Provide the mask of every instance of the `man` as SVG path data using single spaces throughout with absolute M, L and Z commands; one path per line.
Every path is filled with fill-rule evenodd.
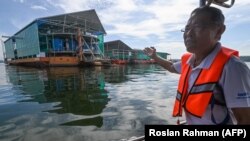
M 219 42 L 221 36 L 225 30 L 224 20 L 224 16 L 219 9 L 212 7 L 199 7 L 192 12 L 190 17 L 184 30 L 182 30 L 184 33 L 184 41 L 186 49 L 189 53 L 183 55 L 180 62 L 174 63 L 163 59 L 157 56 L 155 47 L 145 48 L 144 51 L 145 53 L 170 72 L 181 74 L 180 78 L 173 112 L 173 116 L 176 117 L 182 116 L 182 111 L 184 108 L 187 124 L 250 124 L 250 71 L 244 62 L 240 61 L 238 55 L 237 51 L 222 46 Z

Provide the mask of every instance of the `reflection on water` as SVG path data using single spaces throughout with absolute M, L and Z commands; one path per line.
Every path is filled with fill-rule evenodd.
M 98 127 L 101 127 L 103 124 L 103 118 L 99 116 L 98 117 L 90 118 L 81 120 L 77 120 L 61 124 L 61 125 L 76 126 L 85 126 L 94 125 Z
M 103 72 L 101 72 L 100 68 L 94 68 L 85 70 L 78 68 L 50 68 L 46 70 L 39 70 L 27 68 L 17 67 L 8 67 L 9 71 L 9 79 L 12 84 L 23 86 L 19 88 L 26 94 L 30 95 L 30 99 L 22 100 L 18 102 L 31 102 L 48 103 L 57 102 L 61 103 L 57 105 L 56 104 L 55 109 L 46 111 L 48 112 L 61 114 L 66 113 L 70 113 L 76 115 L 97 115 L 101 113 L 110 99 L 108 97 L 108 92 L 104 89 L 105 85 L 104 77 Z M 78 123 L 82 126 L 87 125 L 95 125 L 98 127 L 102 127 L 102 117 L 86 119 L 74 122 L 72 121 L 61 125 L 77 125 L 74 123 Z
M 167 72 L 159 66 L 155 65 L 139 65 L 106 67 L 77 68 L 67 67 L 59 67 L 44 69 L 39 69 L 0 65 L 0 70 L 4 70 L 4 79 L 0 81 L 3 85 L 0 86 L 0 132 L 4 133 L 0 136 L 0 140 L 49 140 L 84 140 L 88 141 L 105 140 L 116 140 L 144 134 L 144 124 L 170 124 L 174 122 L 171 118 L 171 110 L 176 89 L 176 84 L 178 79 L 178 75 L 174 75 Z

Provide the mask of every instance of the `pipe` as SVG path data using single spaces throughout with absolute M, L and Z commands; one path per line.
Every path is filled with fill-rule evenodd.
M 199 6 L 201 7 L 206 5 L 206 0 L 200 0 L 200 2 Z

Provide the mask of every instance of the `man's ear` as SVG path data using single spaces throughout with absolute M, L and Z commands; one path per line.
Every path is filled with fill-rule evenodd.
M 220 40 L 221 38 L 222 33 L 223 34 L 226 29 L 226 27 L 227 26 L 223 25 L 219 27 L 216 34 L 216 39 Z

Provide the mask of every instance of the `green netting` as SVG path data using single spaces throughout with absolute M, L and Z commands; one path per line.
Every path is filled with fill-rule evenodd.
M 126 53 L 122 54 L 124 53 L 114 53 L 111 51 L 105 51 L 105 56 L 110 57 L 108 58 L 116 59 L 127 60 L 131 58 L 132 57 L 128 55 L 130 54 Z
M 40 51 L 43 52 L 47 52 L 48 51 L 47 46 L 46 36 L 44 35 L 39 35 Z
M 136 52 L 134 55 L 134 59 L 143 60 L 151 60 L 149 59 L 151 58 L 146 55 L 145 54 L 143 51 L 139 51 L 141 52 Z

